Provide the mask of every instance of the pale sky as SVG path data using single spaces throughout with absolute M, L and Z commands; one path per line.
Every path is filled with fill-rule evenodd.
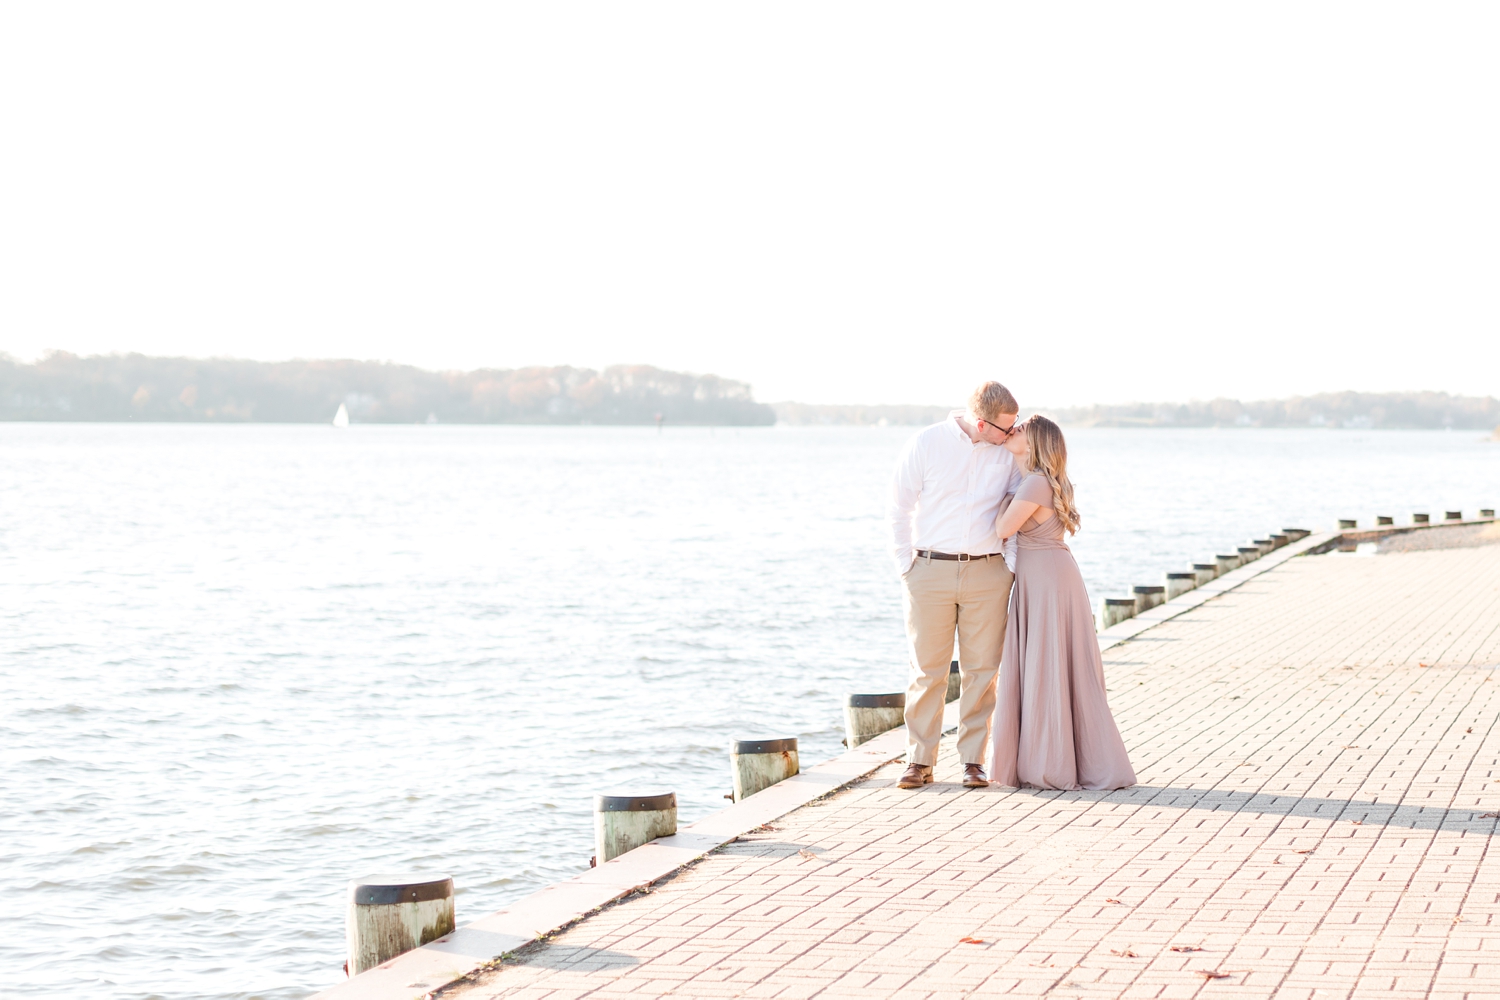
M 1500 394 L 1500 4 L 1407 4 L 573 3 L 10 3 L 0 9 L 0 349 L 27 360 L 45 351 L 386 359 L 439 368 L 642 363 L 749 380 L 762 401 L 952 403 L 983 378 L 1004 380 L 1026 404 L 1278 396 L 1342 388 Z

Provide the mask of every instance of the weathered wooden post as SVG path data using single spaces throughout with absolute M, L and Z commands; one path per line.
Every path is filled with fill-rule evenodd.
M 1261 554 L 1259 546 L 1252 545 L 1250 546 L 1240 546 L 1236 548 L 1243 564 L 1247 564 L 1259 558 Z
M 451 877 L 440 875 L 374 875 L 350 881 L 346 917 L 346 939 L 349 975 L 354 976 L 408 951 L 415 949 L 455 930 L 454 884 Z
M 1134 617 L 1136 613 L 1137 603 L 1134 597 L 1128 598 L 1103 598 L 1099 613 L 1099 627 L 1101 631 L 1130 618 Z
M 1243 563 L 1239 554 L 1216 554 L 1214 558 L 1221 575 L 1237 568 Z
M 1450 521 L 1460 521 L 1463 519 L 1461 511 L 1445 511 L 1445 520 Z
M 1427 513 L 1412 513 L 1412 524 L 1430 524 L 1430 518 Z
M 1357 529 L 1357 519 L 1338 519 L 1338 526 L 1340 530 Z
M 945 703 L 957 700 L 961 693 L 961 678 L 959 660 L 952 660 L 950 667 Z
M 1394 518 L 1390 516 L 1377 515 L 1377 526 L 1387 526 L 1394 525 Z
M 1166 588 L 1162 586 L 1140 585 L 1132 588 L 1138 614 L 1144 611 L 1164 603 L 1166 599 Z
M 736 741 L 731 752 L 730 761 L 733 780 L 733 798 L 736 803 L 767 787 L 799 773 L 798 742 L 796 738 Z
M 1201 586 L 1210 582 L 1219 575 L 1219 567 L 1217 563 L 1192 563 L 1192 567 L 1197 579 L 1197 585 Z
M 1290 542 L 1290 537 L 1284 533 L 1274 533 L 1269 536 L 1273 544 L 1273 548 L 1280 548 Z
M 900 693 L 886 694 L 851 694 L 847 696 L 845 709 L 846 745 L 851 749 L 881 734 L 904 724 L 905 693 Z
M 1196 572 L 1168 572 L 1164 574 L 1165 599 L 1169 601 L 1195 588 L 1198 584 L 1198 578 Z
M 660 837 L 671 836 L 677 832 L 677 804 L 674 792 L 654 789 L 634 792 L 624 791 L 612 794 L 596 794 L 594 804 L 596 863 L 600 865 Z
M 1268 554 L 1276 548 L 1275 543 L 1268 537 L 1263 539 L 1252 539 L 1251 541 L 1259 550 L 1261 556 Z

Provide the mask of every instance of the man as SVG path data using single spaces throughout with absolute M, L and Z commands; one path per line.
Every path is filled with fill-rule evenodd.
M 1005 563 L 994 527 L 1001 499 L 1019 485 L 1021 474 L 1010 452 L 1002 446 L 1015 424 L 1019 406 L 1005 386 L 991 380 L 973 391 L 966 414 L 956 410 L 947 420 L 923 429 L 909 441 L 897 463 L 889 512 L 896 564 L 902 580 L 911 672 L 904 711 L 908 734 L 907 769 L 897 787 L 914 789 L 930 782 L 939 739 L 955 630 L 958 634 L 960 681 L 958 746 L 966 787 L 987 787 L 982 762 L 995 703 L 996 678 L 1003 645 L 1012 573 Z

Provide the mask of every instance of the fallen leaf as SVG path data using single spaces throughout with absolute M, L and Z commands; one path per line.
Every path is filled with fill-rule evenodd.
M 960 943 L 971 944 L 985 944 L 985 940 L 972 937 L 963 937 L 959 939 Z
M 1197 974 L 1203 977 L 1207 980 L 1212 980 L 1226 978 L 1230 977 L 1230 973 L 1214 970 L 1215 971 L 1201 970 L 1193 970 Z
M 1465 919 L 1461 916 L 1454 916 L 1452 923 L 1456 924 L 1463 921 Z
M 1123 957 L 1134 958 L 1139 957 L 1136 953 L 1127 948 L 1122 950 L 1111 949 L 1111 954 L 1116 956 Z
M 1300 854 L 1311 854 L 1316 849 L 1303 849 L 1299 850 L 1296 850 L 1295 853 Z
M 1359 745 L 1345 745 L 1341 748 L 1348 749 L 1353 749 L 1360 748 Z
M 1169 949 L 1174 952 L 1186 953 L 1197 952 L 1203 950 L 1202 948 L 1196 946 L 1180 945 L 1174 945 Z
M 1491 812 L 1483 814 L 1478 818 L 1500 818 L 1500 812 Z
M 1105 902 L 1112 904 L 1119 904 L 1122 902 L 1118 899 L 1112 898 L 1106 898 Z
M 1431 664 L 1425 663 L 1419 663 L 1419 668 L 1427 668 L 1431 666 Z
M 1470 733 L 1470 735 L 1473 731 L 1473 727 L 1469 727 L 1467 728 L 1466 729 L 1466 733 Z
M 806 849 L 799 849 L 797 853 L 799 856 L 810 859 L 817 859 L 817 855 L 813 852 Z
M 1354 825 L 1362 825 L 1362 821 L 1356 820 L 1351 822 Z

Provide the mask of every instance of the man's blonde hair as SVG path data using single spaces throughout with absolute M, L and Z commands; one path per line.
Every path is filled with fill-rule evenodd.
M 980 419 L 993 424 L 1000 415 L 1018 415 L 1019 406 L 1014 397 L 1006 387 L 996 381 L 988 381 L 976 388 L 970 398 L 968 406 L 971 412 Z

